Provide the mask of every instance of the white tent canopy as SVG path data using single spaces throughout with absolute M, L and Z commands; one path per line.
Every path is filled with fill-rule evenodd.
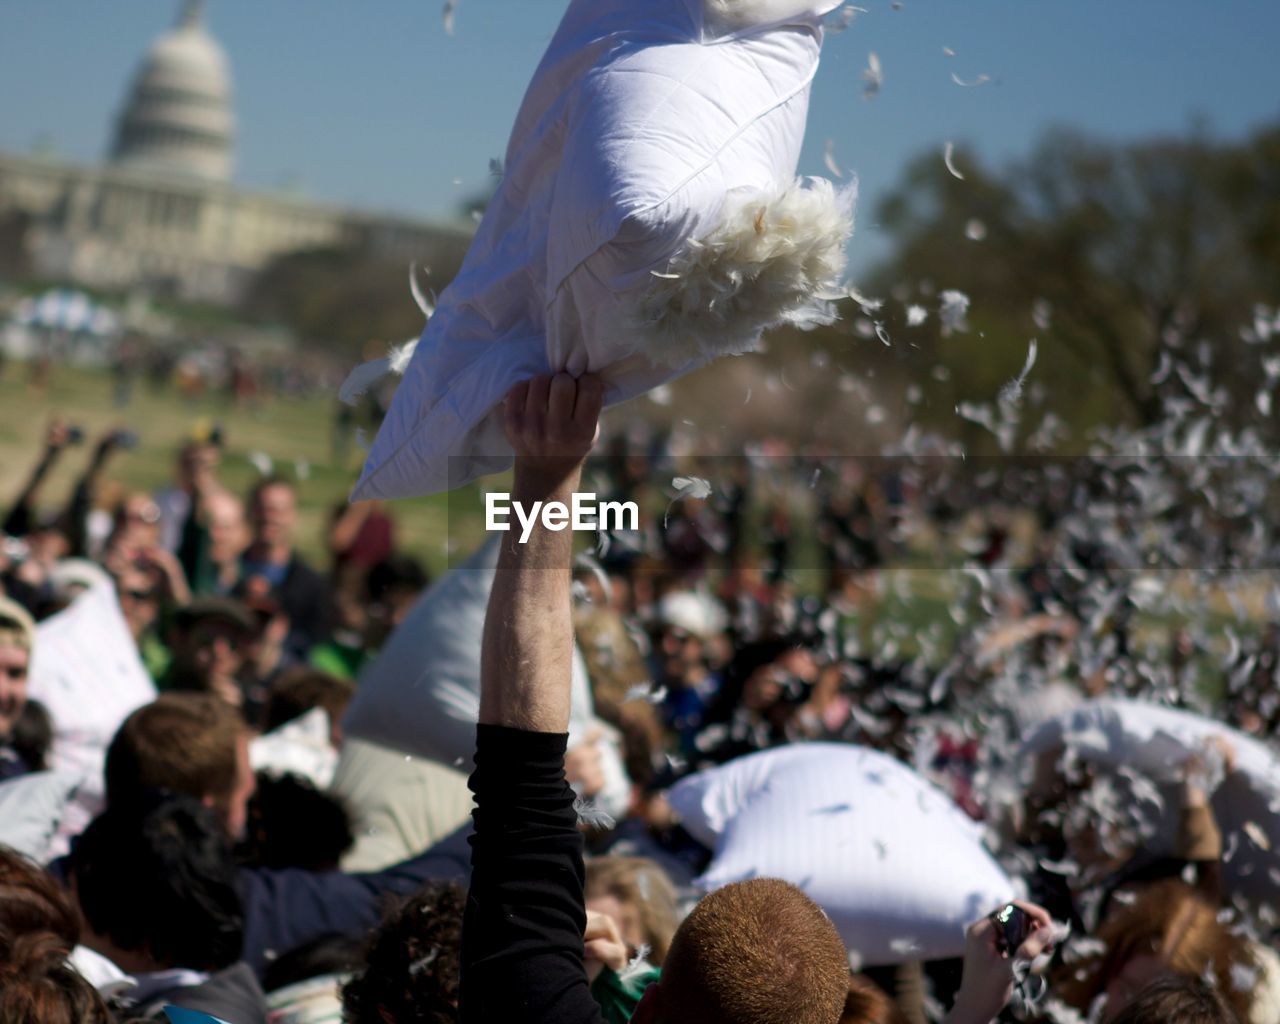
M 85 293 L 70 289 L 52 289 L 38 296 L 28 298 L 19 303 L 13 315 L 13 321 L 22 326 L 78 334 L 87 334 L 102 337 L 118 334 L 121 328 L 119 316 L 111 310 L 95 302 Z

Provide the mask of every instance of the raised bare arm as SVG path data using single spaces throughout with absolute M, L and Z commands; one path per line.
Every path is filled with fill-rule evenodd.
M 482 649 L 480 722 L 538 732 L 566 733 L 569 723 L 572 640 L 570 589 L 572 534 L 568 529 L 553 531 L 538 523 L 523 544 L 514 530 L 504 536 L 484 629 Z M 515 453 L 513 500 L 531 509 L 535 502 L 561 502 L 569 506 L 580 481 L 583 462 L 597 436 L 604 389 L 599 378 L 589 375 L 576 379 L 566 374 L 539 377 L 515 387 L 505 399 L 505 429 Z

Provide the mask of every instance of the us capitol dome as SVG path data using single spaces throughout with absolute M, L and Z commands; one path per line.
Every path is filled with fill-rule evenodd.
M 17 277 L 58 281 L 107 291 L 228 306 L 235 305 L 261 272 L 282 256 L 307 249 L 348 248 L 374 256 L 443 267 L 459 265 L 475 227 L 469 221 L 434 222 L 395 213 L 361 210 L 282 189 L 247 188 L 234 181 L 236 123 L 230 61 L 209 30 L 202 0 L 183 0 L 175 26 L 154 39 L 122 89 L 123 101 L 111 126 L 107 160 L 98 164 L 75 163 L 48 151 L 0 153 L 0 268 L 18 263 Z M 299 118 L 297 132 L 309 131 L 309 121 Z
M 203 0 L 188 0 L 174 29 L 160 36 L 150 47 L 134 79 L 116 129 L 110 158 L 121 165 L 152 169 L 216 181 L 229 181 L 233 171 L 235 123 L 231 79 L 226 54 L 205 28 Z

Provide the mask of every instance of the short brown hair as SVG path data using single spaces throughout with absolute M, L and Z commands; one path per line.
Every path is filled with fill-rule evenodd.
M 1238 1024 L 1239 1019 L 1215 989 L 1199 978 L 1180 977 L 1157 982 L 1146 989 L 1118 1015 L 1113 1019 L 1112 1024 Z
M 723 887 L 702 900 L 677 930 L 659 982 L 657 1019 L 666 1024 L 836 1024 L 841 1019 L 849 989 L 848 954 L 832 922 L 810 898 L 792 884 L 776 879 L 755 879 Z
M 133 712 L 120 727 L 107 752 L 105 766 L 106 795 L 109 806 L 129 801 L 149 791 L 165 790 L 199 799 L 210 797 L 219 800 L 229 797 L 236 785 L 238 768 L 237 741 L 244 728 L 238 712 L 220 698 L 210 694 L 170 693 Z
M 644 942 L 650 947 L 647 959 L 656 966 L 663 966 L 678 923 L 677 892 L 663 869 L 654 861 L 640 857 L 604 856 L 588 860 L 585 865 L 586 875 L 585 895 L 588 900 L 612 895 L 618 902 L 635 908 L 644 934 Z

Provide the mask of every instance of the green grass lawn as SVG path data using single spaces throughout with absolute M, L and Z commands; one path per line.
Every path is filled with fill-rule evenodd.
M 114 408 L 111 377 L 106 373 L 64 368 L 55 369 L 47 395 L 36 395 L 28 385 L 28 367 L 11 362 L 0 376 L 0 503 L 7 507 L 23 485 L 40 452 L 46 424 L 55 413 L 84 428 L 89 438 L 82 447 L 67 449 L 41 494 L 41 507 L 57 508 L 66 501 L 100 434 L 116 426 L 131 429 L 141 437 L 138 449 L 116 453 L 104 477 L 120 486 L 102 490 L 104 502 L 123 490 L 154 491 L 170 483 L 177 449 L 201 427 L 215 421 L 223 426 L 227 449 L 220 477 L 235 491 L 245 494 L 259 475 L 248 456 L 262 452 L 272 458 L 277 473 L 298 481 L 300 504 L 299 548 L 318 564 L 324 564 L 323 536 L 332 509 L 345 498 L 357 475 L 364 454 L 353 444 L 347 464 L 335 464 L 331 452 L 331 432 L 336 401 L 322 397 L 270 399 L 256 409 L 239 408 L 215 396 L 188 403 L 172 388 L 158 395 L 139 385 L 128 408 Z M 439 496 L 393 504 L 401 546 L 438 571 L 447 563 L 446 542 L 450 536 L 461 546 L 480 537 L 479 515 L 466 514 L 478 498 Z

